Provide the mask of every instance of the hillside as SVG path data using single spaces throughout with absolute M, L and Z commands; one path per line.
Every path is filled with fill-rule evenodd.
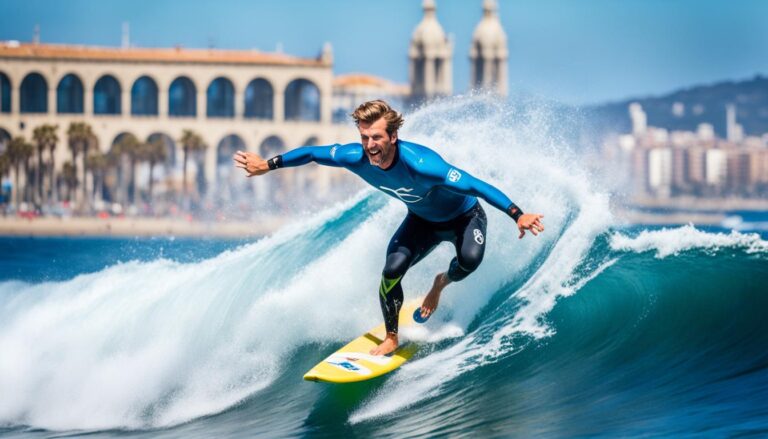
M 630 103 L 639 102 L 647 114 L 649 125 L 675 130 L 684 130 L 695 131 L 699 123 L 709 123 L 713 125 L 717 134 L 721 137 L 726 136 L 726 105 L 733 102 L 737 107 L 737 122 L 743 126 L 746 135 L 761 135 L 768 132 L 768 79 L 759 75 L 752 79 L 743 81 L 730 81 L 709 85 L 696 86 L 678 91 L 662 96 L 631 99 L 599 105 L 585 109 L 592 121 L 596 123 L 601 131 L 630 132 L 631 126 L 627 108 Z M 673 111 L 676 104 L 677 112 Z

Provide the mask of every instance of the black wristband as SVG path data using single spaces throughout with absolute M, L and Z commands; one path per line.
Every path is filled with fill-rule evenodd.
M 281 155 L 277 155 L 267 161 L 270 170 L 274 170 L 279 168 L 283 165 L 282 161 L 282 157 Z
M 524 214 L 522 210 L 517 206 L 513 203 L 507 208 L 507 212 L 510 217 L 517 223 L 518 219 Z

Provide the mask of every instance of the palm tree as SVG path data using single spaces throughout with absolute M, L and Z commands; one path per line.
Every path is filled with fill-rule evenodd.
M 123 155 L 118 144 L 113 144 L 108 153 L 103 154 L 104 162 L 102 189 L 105 189 L 109 195 L 110 201 L 115 202 L 124 202 L 123 189 L 124 172 L 123 171 Z M 110 185 L 108 179 L 109 174 L 108 171 L 114 169 L 118 179 L 114 185 Z
M 66 161 L 63 165 L 62 171 L 62 175 L 66 188 L 66 201 L 71 201 L 71 197 L 73 189 L 76 189 L 78 182 L 77 173 L 77 169 L 75 165 L 70 161 Z
M 103 183 L 104 172 L 108 165 L 108 159 L 107 155 L 101 153 L 101 152 L 97 150 L 92 152 L 85 158 L 84 156 L 87 167 L 93 175 L 93 195 L 95 195 L 99 189 L 101 190 Z
M 16 196 L 16 209 L 18 212 L 22 196 L 19 180 L 19 168 L 21 164 L 25 164 L 25 170 L 28 171 L 28 163 L 29 159 L 34 153 L 34 146 L 27 142 L 23 136 L 19 136 L 12 139 L 9 144 L 7 151 L 9 158 L 14 169 Z M 29 183 L 27 178 L 26 184 L 28 187 Z
M 143 158 L 149 162 L 149 201 L 151 206 L 153 202 L 154 168 L 157 163 L 161 163 L 167 160 L 168 152 L 165 143 L 162 139 L 158 138 L 150 142 L 144 144 L 144 149 Z
M 47 201 L 46 197 L 48 193 L 53 192 L 54 178 L 54 150 L 59 139 L 56 133 L 59 125 L 51 125 L 45 124 L 34 129 L 33 136 L 37 144 L 38 154 L 38 191 L 39 201 L 41 204 Z M 44 191 L 43 186 L 43 168 L 44 170 L 43 155 L 45 149 L 49 149 L 50 153 L 49 191 Z
M 83 170 L 82 175 L 83 180 L 82 183 L 82 196 L 83 198 L 82 211 L 87 213 L 90 209 L 90 197 L 88 195 L 88 189 L 87 185 L 88 181 L 87 177 L 89 169 L 89 164 L 88 157 L 91 150 L 98 152 L 98 138 L 91 131 L 91 133 L 84 145 L 82 153 L 82 166 Z M 90 126 L 87 127 L 90 131 Z
M 72 164 L 76 167 L 78 154 L 82 153 L 83 170 L 82 171 L 83 194 L 82 207 L 84 208 L 87 202 L 87 194 L 86 165 L 89 147 L 94 137 L 91 126 L 84 122 L 71 122 L 67 132 L 69 147 L 72 154 Z
M 198 134 L 191 130 L 184 130 L 180 142 L 182 143 L 183 151 L 183 191 L 185 198 L 187 194 L 187 167 L 188 157 L 190 153 L 197 153 L 205 150 L 207 146 Z
M 5 174 L 10 173 L 11 165 L 11 161 L 7 152 L 7 151 L 0 155 L 0 201 L 4 201 L 3 195 L 3 191 L 1 183 Z M 5 215 L 6 211 L 4 207 L 3 211 L 3 215 Z
M 130 178 L 128 186 L 128 200 L 132 205 L 135 201 L 135 171 L 136 163 L 139 159 L 142 151 L 142 146 L 134 134 L 129 133 L 121 137 L 121 138 L 116 146 L 120 154 L 129 158 L 130 164 Z
M 33 168 L 32 164 L 34 153 L 35 148 L 33 144 L 29 143 L 27 144 L 31 151 L 24 161 L 25 179 L 25 183 L 24 194 L 23 198 L 25 202 L 31 202 L 34 198 L 34 179 Z

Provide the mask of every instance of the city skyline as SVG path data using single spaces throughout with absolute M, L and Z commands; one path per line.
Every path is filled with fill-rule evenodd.
M 615 2 L 594 0 L 577 5 L 566 1 L 514 2 L 501 0 L 498 12 L 509 41 L 509 84 L 511 95 L 530 93 L 564 103 L 582 105 L 664 93 L 686 86 L 750 77 L 768 71 L 768 58 L 760 55 L 768 43 L 768 31 L 759 25 L 759 18 L 768 12 L 768 4 L 750 0 L 732 4 L 722 1 L 644 1 Z M 422 17 L 422 1 L 395 0 L 387 3 L 342 1 L 324 2 L 295 1 L 280 3 L 233 1 L 218 2 L 214 13 L 206 2 L 192 2 L 189 8 L 175 1 L 100 4 L 77 0 L 65 4 L 35 0 L 26 2 L 4 2 L 0 9 L 0 40 L 32 41 L 34 26 L 39 24 L 41 42 L 51 43 L 120 46 L 123 22 L 130 23 L 131 44 L 141 47 L 208 47 L 273 51 L 279 46 L 288 54 L 308 57 L 318 55 L 326 40 L 334 46 L 334 74 L 363 72 L 404 83 L 408 81 L 407 47 L 413 30 Z M 465 93 L 469 83 L 469 47 L 473 31 L 482 14 L 482 1 L 437 0 L 437 18 L 447 34 L 452 35 L 454 43 L 454 92 Z M 369 58 L 366 44 L 382 48 Z M 366 38 L 349 38 L 350 34 Z

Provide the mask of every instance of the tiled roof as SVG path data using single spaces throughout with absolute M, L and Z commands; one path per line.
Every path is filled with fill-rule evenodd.
M 14 41 L 0 42 L 0 58 L 21 58 L 108 61 L 138 62 L 181 63 L 240 64 L 306 66 L 320 67 L 329 66 L 316 59 L 301 58 L 278 53 L 267 53 L 254 50 L 189 49 L 177 47 L 173 48 L 121 48 L 90 46 L 18 43 Z
M 408 85 L 395 83 L 386 79 L 371 75 L 358 73 L 353 73 L 351 74 L 344 74 L 336 76 L 333 81 L 333 87 L 338 88 L 375 87 L 378 88 L 387 89 L 393 92 L 406 93 L 408 92 Z

